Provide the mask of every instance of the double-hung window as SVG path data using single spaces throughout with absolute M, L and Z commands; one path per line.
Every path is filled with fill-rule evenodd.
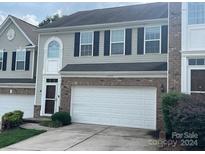
M 160 44 L 161 40 L 160 42 L 161 32 L 161 27 L 159 26 L 155 26 L 157 27 L 146 27 L 145 30 L 145 53 L 160 53 Z
M 205 3 L 201 2 L 191 2 L 193 3 L 188 3 L 188 23 L 189 25 L 194 24 L 204 24 L 205 22 Z
M 111 55 L 113 55 L 124 54 L 125 48 L 125 30 L 123 29 L 121 30 L 112 30 L 111 33 Z
M 80 37 L 80 46 L 81 56 L 92 56 L 93 54 L 93 32 L 81 32 Z
M 20 50 L 16 52 L 16 70 L 24 70 L 25 68 L 25 61 L 26 51 L 24 50 Z
M 3 50 L 0 50 L 0 70 L 2 70 L 3 64 Z

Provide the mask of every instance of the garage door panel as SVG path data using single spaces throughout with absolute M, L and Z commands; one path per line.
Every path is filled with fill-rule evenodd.
M 103 103 L 104 102 L 94 103 L 91 101 L 87 101 L 91 104 L 86 104 L 88 105 L 81 103 L 83 104 L 75 104 L 75 107 L 78 108 L 92 108 L 90 109 L 94 108 L 98 108 L 101 107 L 106 109 L 107 108 L 113 107 L 113 105 L 117 105 L 120 109 L 122 107 L 126 107 L 125 110 L 129 107 L 130 107 L 131 111 L 133 107 L 137 108 L 141 108 L 143 109 L 145 107 L 149 108 L 149 107 L 151 108 L 155 105 L 144 105 L 143 102 L 137 102 L 141 104 L 138 104 L 124 103 L 120 103 L 106 102 L 106 101 Z M 86 103 L 86 100 L 82 100 L 85 101 Z
M 34 99 L 34 95 L 0 95 L 0 119 L 2 115 L 8 112 L 10 112 L 16 110 L 20 110 L 24 112 L 24 118 L 29 118 L 33 117 L 33 113 Z
M 121 119 L 125 118 L 126 119 L 130 119 L 135 120 L 137 118 L 143 118 L 142 115 L 145 116 L 147 116 L 143 113 L 145 112 L 139 112 L 132 114 L 134 113 L 123 113 L 117 112 L 119 113 L 113 112 L 108 112 L 110 113 L 103 112 L 91 111 L 90 113 L 84 112 L 76 112 L 74 113 L 73 111 L 73 115 L 77 114 L 79 118 L 81 115 L 81 117 L 86 116 L 90 117 L 94 116 L 95 119 L 96 115 L 100 117 L 110 117 L 108 118 L 116 117 Z M 149 115 L 148 115 L 150 117 L 154 117 Z
M 71 112 L 72 116 L 72 121 L 76 122 L 99 124 L 111 125 L 132 127 L 141 128 L 156 129 L 156 88 L 152 87 L 104 87 L 96 86 L 98 87 L 84 86 L 77 86 L 72 88 L 72 92 L 71 90 L 72 96 L 71 104 L 72 110 Z
M 100 107 L 105 108 L 109 108 L 114 106 L 112 105 L 116 105 L 120 108 L 126 107 L 125 108 L 125 109 L 130 107 L 131 110 L 134 106 L 134 108 L 138 108 L 143 109 L 144 107 L 151 108 L 151 109 L 155 106 L 154 103 L 154 102 L 145 103 L 144 101 L 139 101 L 139 102 L 135 100 L 131 100 L 127 100 L 127 102 L 113 102 L 115 101 L 110 102 L 101 100 L 90 101 L 90 100 L 88 101 L 87 99 L 83 99 L 83 102 L 82 104 L 80 103 L 76 103 L 75 105 L 76 109 L 77 107 L 80 108 L 85 108 L 83 107 L 90 108 L 98 108 Z M 78 102 L 82 101 L 82 100 L 77 99 L 74 101 Z M 135 101 L 137 103 L 135 104 L 129 102 L 133 102 Z M 90 104 L 87 103 L 87 104 L 84 102 L 89 102 Z M 93 97 L 95 96 L 91 96 L 89 97 Z M 122 101 L 122 100 L 123 99 L 119 100 Z M 98 103 L 95 103 L 96 102 Z
M 130 115 L 128 114 L 138 116 L 139 114 L 139 116 L 145 113 L 143 109 L 144 109 L 142 105 L 142 107 L 137 107 L 138 110 L 137 111 L 134 107 L 132 108 L 126 109 L 125 107 L 127 106 L 123 107 L 125 109 L 123 110 L 119 108 L 117 108 L 110 110 L 110 108 L 108 107 L 102 107 L 101 105 L 99 109 L 98 107 L 100 106 L 95 106 L 97 107 L 93 109 L 90 107 L 82 107 L 84 106 L 76 108 L 75 107 L 75 111 L 73 111 L 74 114 L 78 114 L 82 113 L 87 114 L 94 113 L 98 114 L 102 113 L 103 114 L 107 113 L 107 111 L 111 111 L 107 114 L 113 114 L 126 115 Z M 88 113 L 87 111 L 89 110 L 90 112 Z M 150 113 L 149 111 L 148 115 Z

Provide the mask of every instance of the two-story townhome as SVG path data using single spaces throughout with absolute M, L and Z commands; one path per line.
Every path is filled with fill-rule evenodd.
M 160 99 L 162 94 L 168 91 L 176 91 L 194 95 L 204 99 L 205 83 L 204 84 L 205 66 L 205 56 L 204 52 L 205 48 L 205 15 L 205 3 L 149 3 L 136 5 L 78 12 L 69 16 L 65 16 L 58 20 L 39 29 L 14 17 L 9 16 L 0 28 L 0 114 L 13 109 L 22 109 L 27 117 L 49 116 L 58 111 L 67 111 L 71 113 L 73 123 L 74 122 L 122 126 L 151 129 L 163 129 Z M 38 41 L 38 54 L 36 52 Z M 37 58 L 37 68 L 35 67 Z
M 37 36 L 38 38 L 37 32 L 33 31 L 38 28 L 17 18 L 12 16 L 8 16 L 2 24 L 0 28 L 0 118 L 4 113 L 9 112 L 15 110 L 20 110 L 24 111 L 24 117 L 33 117 L 33 109 L 35 90 L 36 67 L 37 51 Z
M 200 94 L 204 94 L 205 90 L 205 53 L 205 20 L 205 3 L 183 3 L 182 6 L 182 32 L 181 61 L 181 68 L 182 72 L 181 76 L 182 80 L 181 84 L 182 92 L 189 94 L 193 94 L 196 95 Z
M 34 117 L 45 116 L 49 116 L 55 112 L 59 111 L 70 111 L 73 122 L 122 126 L 152 129 L 162 128 L 162 122 L 160 99 L 161 94 L 167 91 L 168 31 L 168 3 L 152 3 L 146 4 L 94 10 L 78 12 L 60 19 L 37 30 L 39 34 L 37 75 L 36 92 L 34 110 Z

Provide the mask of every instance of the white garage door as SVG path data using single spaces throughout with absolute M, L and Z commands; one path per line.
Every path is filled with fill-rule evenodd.
M 72 121 L 75 122 L 97 124 L 111 125 L 120 126 L 140 128 L 156 129 L 156 88 L 152 87 L 103 87 L 78 86 L 72 87 L 71 106 L 71 111 Z
M 4 113 L 9 112 L 16 110 L 20 110 L 24 112 L 24 118 L 34 117 L 33 116 L 34 100 L 34 95 L 0 95 L 0 118 Z

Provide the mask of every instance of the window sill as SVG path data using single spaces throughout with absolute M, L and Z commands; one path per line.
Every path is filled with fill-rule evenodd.
M 146 53 L 145 51 L 144 55 L 159 55 L 164 53 Z M 164 54 L 165 54 L 165 53 Z M 166 53 L 167 54 L 167 53 Z
M 15 71 L 22 72 L 27 70 L 13 70 Z
M 195 94 L 198 93 L 205 94 L 205 91 L 192 91 L 190 92 Z

